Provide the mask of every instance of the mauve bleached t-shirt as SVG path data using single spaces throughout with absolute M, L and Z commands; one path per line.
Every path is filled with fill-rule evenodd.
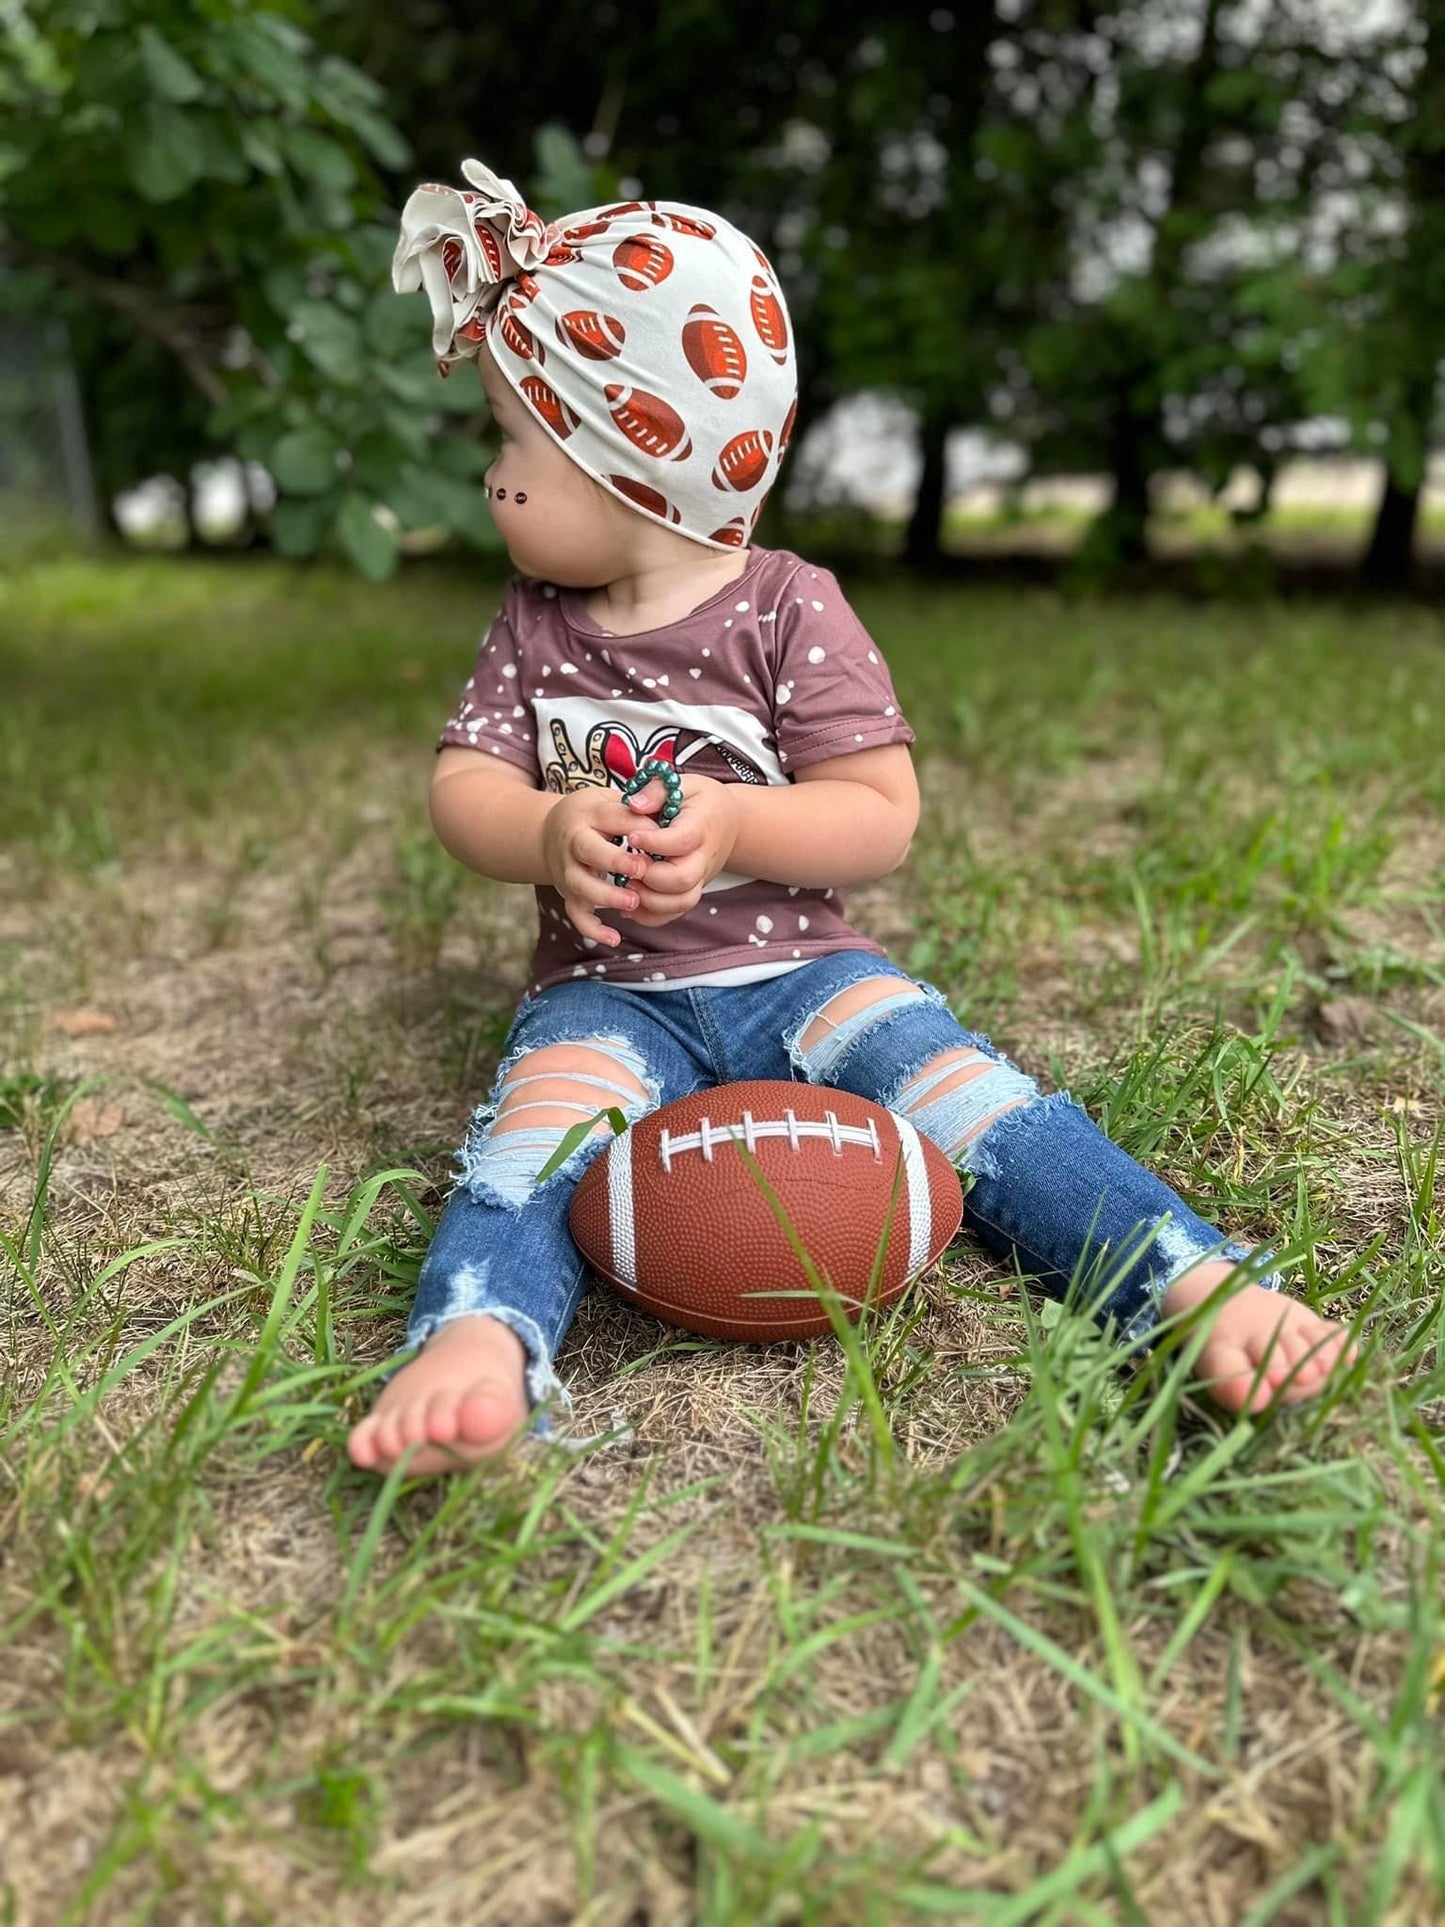
M 613 636 L 588 615 L 582 593 L 520 578 L 511 583 L 440 743 L 505 759 L 551 791 L 622 786 L 647 757 L 721 781 L 781 785 L 812 763 L 861 749 L 915 740 L 898 707 L 887 666 L 830 572 L 790 553 L 752 547 L 745 573 L 677 622 L 635 635 Z M 884 953 L 849 925 L 837 890 L 785 885 L 723 871 L 710 881 L 693 909 L 662 927 L 644 929 L 613 910 L 603 916 L 623 937 L 616 949 L 579 936 L 553 887 L 536 888 L 540 929 L 530 977 L 533 992 L 571 979 L 591 977 L 643 990 L 756 980 L 845 948 Z

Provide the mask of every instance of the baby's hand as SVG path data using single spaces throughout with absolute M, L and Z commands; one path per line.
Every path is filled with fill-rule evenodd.
M 731 793 L 734 786 L 698 775 L 682 779 L 683 807 L 672 824 L 665 829 L 649 821 L 631 827 L 628 841 L 647 859 L 657 855 L 668 861 L 647 864 L 640 875 L 633 870 L 638 908 L 624 913 L 633 923 L 654 928 L 679 918 L 698 903 L 705 884 L 725 868 L 737 837 L 736 813 Z M 662 785 L 654 779 L 626 807 L 633 816 L 652 817 L 662 805 Z
M 617 847 L 615 839 L 635 832 L 635 813 L 623 804 L 615 791 L 588 787 L 567 792 L 549 811 L 542 826 L 542 845 L 551 883 L 563 898 L 568 918 L 582 936 L 613 948 L 621 942 L 620 933 L 600 921 L 597 911 L 608 908 L 631 914 L 639 908 L 639 894 L 634 887 L 618 887 L 609 880 L 613 873 L 637 879 L 651 868 L 647 859 Z

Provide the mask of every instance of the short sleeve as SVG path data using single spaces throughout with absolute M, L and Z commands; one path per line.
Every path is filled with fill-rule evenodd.
M 519 766 L 535 778 L 539 775 L 532 710 L 525 700 L 516 632 L 510 614 L 512 599 L 510 595 L 483 638 L 472 671 L 453 712 L 443 728 L 438 745 L 474 748 Z
M 796 571 L 779 603 L 776 621 L 776 665 L 773 694 L 773 723 L 780 763 L 786 772 L 859 749 L 915 741 L 914 733 L 900 712 L 890 675 L 882 655 L 830 572 L 808 565 Z

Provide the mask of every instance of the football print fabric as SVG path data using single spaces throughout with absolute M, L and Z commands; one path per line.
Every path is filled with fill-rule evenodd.
M 443 375 L 486 343 L 511 388 L 579 466 L 628 506 L 713 549 L 745 547 L 787 447 L 796 413 L 796 366 L 790 320 L 774 272 L 762 252 L 719 215 L 669 202 L 632 201 L 575 213 L 549 225 L 527 207 L 515 186 L 472 159 L 461 164 L 467 188 L 423 184 L 406 201 L 392 272 L 398 292 L 425 291 L 433 317 L 433 345 Z

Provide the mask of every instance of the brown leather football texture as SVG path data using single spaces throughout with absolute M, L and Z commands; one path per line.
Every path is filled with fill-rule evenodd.
M 886 1225 L 888 1239 L 872 1304 L 885 1307 L 946 1248 L 963 1219 L 962 1186 L 949 1160 L 906 1119 L 848 1092 L 780 1080 L 720 1085 L 676 1101 L 632 1123 L 582 1174 L 571 1208 L 571 1231 L 586 1260 L 635 1306 L 700 1335 L 758 1342 L 819 1336 L 833 1328 L 767 1193 L 769 1187 L 817 1271 L 833 1285 L 852 1319 L 861 1313 Z

